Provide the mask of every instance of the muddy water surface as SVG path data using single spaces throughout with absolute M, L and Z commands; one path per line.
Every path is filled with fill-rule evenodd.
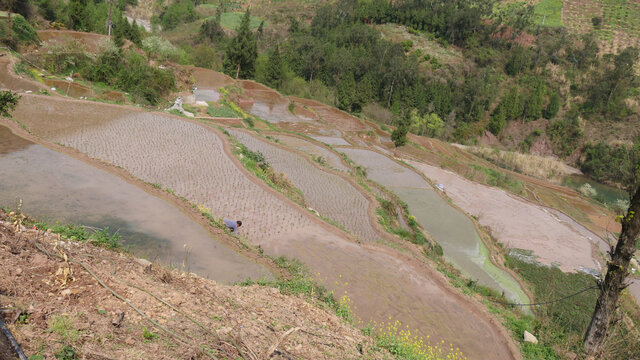
M 100 228 L 109 227 L 110 231 L 118 231 L 125 245 L 130 246 L 133 254 L 180 267 L 185 260 L 185 269 L 222 282 L 229 283 L 250 278 L 271 277 L 267 270 L 236 253 L 214 239 L 200 226 L 183 213 L 169 204 L 110 174 L 79 161 L 13 135 L 6 127 L 0 126 L 0 178 L 0 205 L 14 207 L 18 199 L 23 200 L 23 211 L 37 218 L 52 223 L 59 221 L 65 223 L 72 222 Z
M 528 299 L 518 284 L 509 274 L 493 265 L 488 258 L 488 252 L 479 238 L 472 221 L 463 214 L 449 205 L 445 200 L 441 198 L 423 178 L 413 171 L 396 163 L 385 156 L 369 150 L 361 149 L 342 148 L 338 150 L 344 152 L 358 164 L 365 167 L 369 178 L 388 188 L 399 196 L 408 206 L 411 213 L 416 219 L 434 238 L 443 248 L 445 257 L 453 263 L 464 273 L 472 279 L 477 279 L 480 284 L 485 285 L 504 293 L 511 301 L 527 302 Z

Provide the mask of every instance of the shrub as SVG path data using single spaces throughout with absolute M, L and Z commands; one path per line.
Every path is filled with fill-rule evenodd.
M 193 2 L 187 0 L 183 0 L 172 3 L 160 16 L 160 22 L 164 30 L 170 30 L 175 28 L 178 24 L 194 21 L 196 18 L 195 10 Z

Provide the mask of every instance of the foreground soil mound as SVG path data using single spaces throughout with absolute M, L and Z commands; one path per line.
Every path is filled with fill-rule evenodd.
M 49 359 L 66 355 L 86 359 L 206 359 L 210 358 L 229 359 L 314 359 L 383 358 L 383 354 L 373 350 L 372 340 L 334 315 L 297 297 L 283 295 L 275 288 L 255 286 L 245 287 L 220 285 L 192 274 L 181 274 L 124 254 L 108 251 L 89 244 L 63 241 L 56 235 L 37 230 L 28 230 L 18 233 L 5 212 L 0 212 L 0 258 L 5 270 L 0 275 L 0 313 L 27 356 Z

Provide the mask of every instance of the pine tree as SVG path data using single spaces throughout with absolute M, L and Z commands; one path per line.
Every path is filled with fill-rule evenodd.
M 547 119 L 553 119 L 558 112 L 560 103 L 559 102 L 559 98 L 558 94 L 554 92 L 551 96 L 550 99 L 549 103 L 544 113 L 544 117 Z
M 278 44 L 270 55 L 268 59 L 266 73 L 266 83 L 271 87 L 276 89 L 280 87 L 282 81 L 283 75 L 283 71 L 282 62 Z
M 254 35 L 249 28 L 250 22 L 250 11 L 247 9 L 237 30 L 237 35 L 232 39 L 227 48 L 226 55 L 224 62 L 224 71 L 229 75 L 238 78 L 249 78 L 253 77 L 255 70 L 255 63 L 257 56 L 257 43 Z
M 535 120 L 542 117 L 543 109 L 543 103 L 545 91 L 546 91 L 545 86 L 540 79 L 536 79 L 533 85 L 533 88 L 528 99 L 525 110 L 525 116 L 530 120 Z
M 356 99 L 356 85 L 354 77 L 352 72 L 348 71 L 337 85 L 336 101 L 338 108 L 347 111 L 351 111 L 353 107 L 354 103 Z
M 70 29 L 77 30 L 81 31 L 86 29 L 86 25 L 85 20 L 87 19 L 86 8 L 87 4 L 87 0 L 71 0 L 69 3 L 69 13 Z

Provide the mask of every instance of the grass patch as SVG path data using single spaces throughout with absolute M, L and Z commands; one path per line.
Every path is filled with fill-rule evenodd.
M 274 263 L 279 267 L 287 272 L 289 276 L 285 279 L 280 279 L 275 281 L 259 280 L 255 282 L 250 278 L 238 284 L 241 286 L 247 286 L 255 284 L 277 288 L 282 293 L 286 295 L 302 295 L 309 301 L 316 304 L 321 304 L 330 309 L 341 318 L 350 323 L 354 322 L 350 304 L 350 300 L 346 295 L 339 299 L 336 299 L 333 292 L 328 291 L 325 287 L 317 284 L 310 275 L 306 266 L 296 259 L 292 259 L 281 256 L 273 259 Z
M 598 294 L 597 289 L 593 289 L 573 297 L 537 307 L 536 312 L 538 316 L 535 320 L 526 318 L 518 321 L 511 319 L 507 322 L 514 333 L 518 333 L 524 330 L 525 324 L 538 338 L 539 342 L 538 346 L 524 345 L 522 349 L 524 359 L 557 359 L 561 357 L 552 349 L 561 348 L 580 353 L 582 346 L 582 340 L 590 321 Z M 507 255 L 505 264 L 523 277 L 531 286 L 536 302 L 543 302 L 552 301 L 577 292 L 594 285 L 596 280 L 590 275 L 582 273 L 564 273 L 556 267 L 548 267 L 537 264 L 531 264 Z
M 515 194 L 521 194 L 524 190 L 524 186 L 522 182 L 518 180 L 507 174 L 505 174 L 497 170 L 488 168 L 478 165 L 472 164 L 468 164 L 475 172 L 471 175 L 472 179 L 475 179 L 477 173 L 481 174 L 484 178 L 484 182 L 490 185 L 505 189 Z
M 50 225 L 45 222 L 39 221 L 37 222 L 29 222 L 29 226 L 35 226 L 36 228 L 44 230 L 51 229 L 53 233 L 60 234 L 61 238 L 73 241 L 85 242 L 89 242 L 95 245 L 111 250 L 123 250 L 122 246 L 120 236 L 117 232 L 111 233 L 108 227 L 101 229 L 96 229 L 85 227 L 81 225 L 68 224 L 64 225 L 56 223 L 55 225 Z
M 60 338 L 66 342 L 71 343 L 79 339 L 80 333 L 75 327 L 73 319 L 68 316 L 54 315 L 49 319 L 49 325 L 48 332 L 57 334 Z
M 285 195 L 290 199 L 304 207 L 306 207 L 303 193 L 291 183 L 284 173 L 279 173 L 273 170 L 267 162 L 263 154 L 259 152 L 254 152 L 248 149 L 246 146 L 232 138 L 235 146 L 234 154 L 237 156 L 246 168 L 270 186 Z
M 240 25 L 242 18 L 245 14 L 242 12 L 228 12 L 221 14 L 221 18 L 220 22 L 221 26 L 227 29 L 232 30 L 236 30 Z M 260 24 L 263 21 L 260 17 L 250 16 L 250 23 L 249 25 L 250 29 L 254 29 L 258 28 Z M 205 20 L 205 21 L 211 19 L 215 19 L 215 15 Z M 265 23 L 266 26 L 266 20 Z
M 543 0 L 537 4 L 534 9 L 534 14 L 536 18 L 536 23 L 540 25 L 552 27 L 563 27 L 562 16 L 562 9 L 563 5 L 561 0 Z
M 231 107 L 225 104 L 222 104 L 218 107 L 209 106 L 207 109 L 207 112 L 210 116 L 215 117 L 228 118 L 232 118 L 239 117 L 239 114 L 235 112 L 235 110 Z

